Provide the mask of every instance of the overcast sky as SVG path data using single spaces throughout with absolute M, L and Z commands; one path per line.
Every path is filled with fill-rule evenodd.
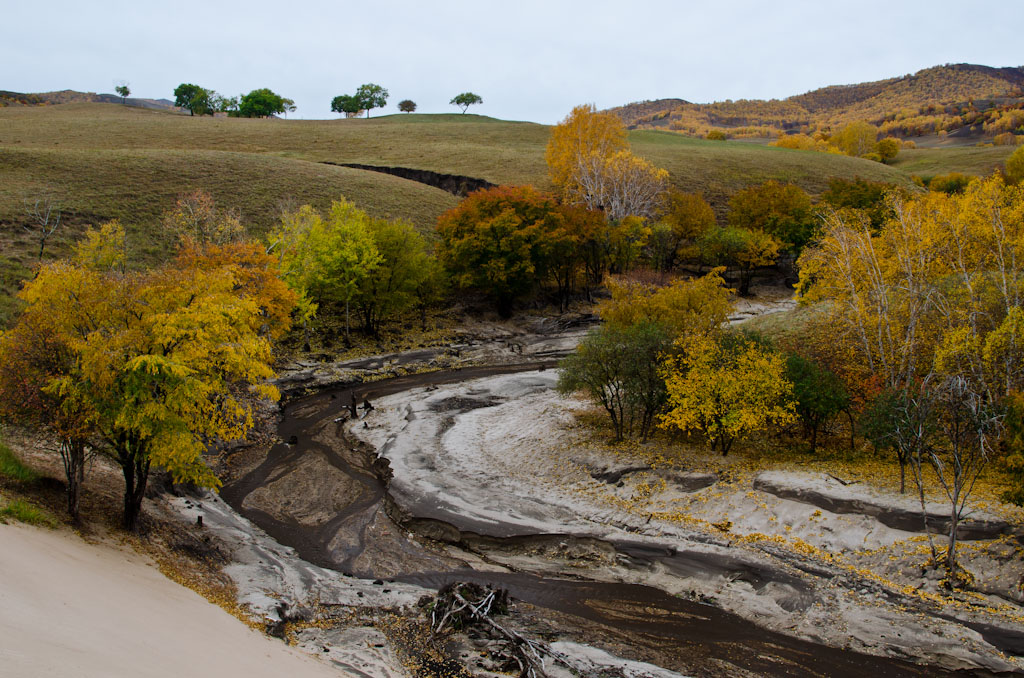
M 575 104 L 592 103 L 604 108 L 639 100 L 676 97 L 696 102 L 746 98 L 782 98 L 827 85 L 856 83 L 906 74 L 937 64 L 966 62 L 996 66 L 1024 65 L 1024 0 L 1001 0 L 976 7 L 961 0 L 756 2 L 615 1 L 459 0 L 285 0 L 245 2 L 178 0 L 156 3 L 145 0 L 0 0 L 5 31 L 0 46 L 0 89 L 31 93 L 64 89 L 111 93 L 116 82 L 128 80 L 133 96 L 170 99 L 175 86 L 188 81 L 231 96 L 265 86 L 295 101 L 299 109 L 291 117 L 330 118 L 330 99 L 372 81 L 390 90 L 389 106 L 372 114 L 395 113 L 398 100 L 413 99 L 421 112 L 455 112 L 448 100 L 468 89 L 484 99 L 470 111 L 502 118 L 552 123 L 564 117 Z

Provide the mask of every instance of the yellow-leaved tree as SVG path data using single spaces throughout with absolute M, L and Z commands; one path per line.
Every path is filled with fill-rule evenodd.
M 857 367 L 866 378 L 876 378 L 888 393 L 889 411 L 879 418 L 889 423 L 878 435 L 910 462 L 922 507 L 925 501 L 922 468 L 931 465 L 950 505 L 949 540 L 945 556 L 950 573 L 956 575 L 957 527 L 976 481 L 990 459 L 994 441 L 1001 435 L 1002 419 L 999 411 L 1005 398 L 1024 389 L 1024 193 L 996 176 L 968 183 L 962 194 L 929 193 L 909 199 L 891 197 L 891 216 L 876 235 L 865 218 L 839 211 L 829 216 L 819 243 L 800 256 L 800 294 L 805 301 L 827 300 L 836 342 L 846 342 L 857 355 Z
M 309 350 L 309 321 L 320 306 L 331 303 L 344 306 L 345 315 L 346 343 L 350 344 L 351 308 L 367 279 L 381 263 L 382 257 L 371 233 L 370 217 L 351 202 L 342 199 L 334 202 L 325 217 L 308 204 L 283 216 L 279 227 L 269 235 L 269 249 L 279 257 L 283 278 L 299 297 L 299 310 L 306 332 L 306 350 Z
M 661 418 L 660 425 L 664 428 L 674 428 L 684 432 L 700 432 L 706 437 L 712 448 L 721 450 L 723 456 L 728 453 L 734 441 L 763 430 L 771 425 L 786 425 L 796 420 L 791 383 L 786 379 L 786 358 L 756 340 L 740 333 L 727 333 L 719 336 L 695 334 L 681 337 L 675 344 L 677 355 L 666 358 L 663 367 L 667 391 L 668 410 Z
M 137 531 L 148 476 L 152 465 L 168 469 L 177 482 L 189 481 L 214 488 L 220 483 L 204 461 L 204 453 L 219 441 L 242 438 L 253 425 L 252 406 L 257 398 L 277 398 L 277 390 L 265 382 L 272 376 L 270 336 L 277 334 L 277 328 L 260 329 L 279 313 L 268 314 L 251 273 L 242 262 L 208 260 L 202 265 L 185 264 L 186 258 L 145 273 L 126 273 L 108 265 L 109 256 L 83 256 L 81 260 L 56 262 L 42 267 L 20 293 L 27 306 L 18 324 L 35 325 L 45 322 L 50 333 L 71 356 L 67 367 L 50 374 L 41 389 L 66 411 L 78 413 L 87 420 L 91 434 L 120 466 L 125 479 L 124 528 Z M 98 251 L 92 246 L 80 249 L 83 254 Z M 278 295 L 283 305 L 292 297 Z
M 618 221 L 628 216 L 651 217 L 660 210 L 668 184 L 668 172 L 629 152 L 625 128 L 620 119 L 611 114 L 597 112 L 593 105 L 582 105 L 574 108 L 568 117 L 553 128 L 545 151 L 551 179 L 566 202 L 602 211 L 610 221 Z

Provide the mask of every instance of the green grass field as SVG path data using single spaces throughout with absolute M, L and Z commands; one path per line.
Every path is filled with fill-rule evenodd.
M 47 247 L 49 257 L 66 255 L 85 227 L 118 217 L 126 226 L 143 261 L 155 261 L 167 251 L 168 241 L 159 228 L 159 218 L 183 192 L 200 189 L 210 192 L 222 207 L 239 210 L 245 223 L 256 235 L 264 232 L 277 220 L 281 206 L 309 203 L 321 208 L 342 195 L 374 215 L 406 218 L 428 233 L 439 215 L 457 203 L 459 198 L 433 187 L 384 174 L 322 164 L 326 162 L 405 167 L 480 178 L 498 184 L 530 184 L 550 189 L 544 154 L 550 128 L 532 123 L 503 121 L 473 114 L 395 115 L 365 119 L 293 120 L 196 117 L 118 105 L 88 104 L 0 108 L 0 325 L 13 308 L 9 295 L 30 271 L 38 247 L 21 228 L 27 221 L 25 202 L 48 194 L 56 197 L 62 206 L 66 226 Z M 768 179 L 795 182 L 814 195 L 824 190 L 830 177 L 863 178 L 909 185 L 909 173 L 934 174 L 949 171 L 984 171 L 1003 162 L 1007 149 L 925 149 L 904 153 L 895 167 L 843 156 L 775 148 L 753 143 L 707 141 L 659 131 L 631 132 L 632 150 L 670 172 L 672 184 L 682 190 L 702 193 L 723 217 L 730 194 Z
M 980 176 L 990 174 L 997 169 L 1002 169 L 1009 155 L 1015 150 L 1015 146 L 994 146 L 988 147 L 966 146 L 953 146 L 955 147 L 909 149 L 901 151 L 895 160 L 893 166 L 909 175 L 916 175 L 929 178 L 937 175 L 955 172 Z

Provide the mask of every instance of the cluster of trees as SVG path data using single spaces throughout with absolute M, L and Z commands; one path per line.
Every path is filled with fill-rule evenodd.
M 667 101 L 635 103 L 617 111 L 630 126 L 667 128 L 690 135 L 708 138 L 741 137 L 781 137 L 798 131 L 806 148 L 812 148 L 818 132 L 827 132 L 862 120 L 877 124 L 882 137 L 906 137 L 939 134 L 970 126 L 986 135 L 1002 136 L 1003 144 L 1024 136 L 1024 103 L 1012 83 L 996 74 L 960 64 L 927 69 L 911 76 L 876 82 L 824 88 L 782 100 L 730 100 L 705 104 Z
M 344 114 L 348 117 L 356 117 L 365 112 L 368 118 L 371 109 L 386 107 L 389 91 L 379 85 L 370 83 L 360 86 L 354 94 L 344 94 L 334 97 L 331 103 L 331 111 Z M 449 103 L 460 108 L 464 114 L 469 106 L 483 103 L 482 97 L 472 92 L 464 92 L 455 96 Z M 405 99 L 398 103 L 398 107 L 401 112 L 408 113 L 415 112 L 417 105 L 413 100 Z
M 941 554 L 932 542 L 934 562 L 946 565 L 953 583 L 960 574 L 956 560 L 957 530 L 978 477 L 998 457 L 1019 483 L 1024 480 L 1024 311 L 1024 187 L 1009 185 L 999 175 L 970 182 L 961 193 L 932 192 L 911 196 L 863 181 L 832 183 L 823 233 L 804 247 L 799 259 L 800 295 L 804 303 L 821 302 L 818 314 L 777 348 L 763 338 L 721 328 L 730 305 L 720 272 L 663 287 L 623 281 L 610 283 L 611 300 L 598 306 L 603 322 L 564 363 L 559 387 L 565 392 L 583 391 L 608 411 L 617 440 L 633 434 L 645 440 L 657 427 L 699 435 L 712 448 L 727 453 L 734 440 L 772 430 L 790 432 L 797 423 L 812 452 L 834 421 L 848 422 L 852 452 L 856 434 L 899 462 L 902 487 L 910 476 L 923 509 L 930 477 L 949 508 L 948 543 Z M 1009 497 L 1020 502 L 1024 493 L 1018 491 Z
M 416 307 L 423 313 L 444 294 L 445 278 L 422 235 L 408 221 L 373 218 L 343 199 L 335 202 L 324 215 L 308 205 L 283 215 L 280 225 L 268 235 L 269 249 L 279 257 L 283 278 L 298 296 L 299 317 L 306 331 L 306 350 L 309 350 L 309 322 L 322 308 L 345 318 L 345 339 L 349 344 L 353 314 L 360 320 L 362 329 L 369 334 L 378 336 L 385 321 Z
M 1021 244 L 1024 240 L 1024 192 L 996 176 L 971 182 L 961 194 L 933 192 L 910 199 L 892 198 L 893 216 L 875 233 L 853 215 L 836 213 L 829 218 L 820 242 L 800 257 L 800 294 L 807 300 L 827 300 L 835 341 L 844 341 L 852 358 L 846 369 L 862 381 L 874 380 L 880 390 L 874 414 L 873 439 L 880 445 L 895 450 L 901 463 L 908 464 L 924 502 L 923 467 L 931 467 L 951 505 L 951 531 L 945 558 L 952 572 L 955 568 L 956 528 L 976 479 L 996 452 L 1004 431 L 1008 401 L 1024 388 L 1024 361 Z
M 839 153 L 886 163 L 894 159 L 903 146 L 903 142 L 898 139 L 890 137 L 879 139 L 880 130 L 872 124 L 862 121 L 855 121 L 845 125 L 832 134 L 821 130 L 812 136 L 800 133 L 781 137 L 771 145 L 784 148 Z
M 726 287 L 718 269 L 693 280 L 678 279 L 663 288 L 625 278 L 608 282 L 612 298 L 597 307 L 603 324 L 584 339 L 575 353 L 562 362 L 558 388 L 562 393 L 582 392 L 600 404 L 610 416 L 616 441 L 635 434 L 644 441 L 658 428 L 701 436 L 713 448 L 727 455 L 735 440 L 757 434 L 771 427 L 801 422 L 813 451 L 820 430 L 849 406 L 849 397 L 835 375 L 816 363 L 795 354 L 786 355 L 761 337 L 727 329 L 725 323 L 732 308 L 730 290 Z
M 331 112 L 343 113 L 348 117 L 356 117 L 365 111 L 367 119 L 369 116 L 370 110 L 374 108 L 382 108 L 386 105 L 389 94 L 388 90 L 378 84 L 368 83 L 359 87 L 354 94 L 342 94 L 333 98 L 331 104 Z M 411 110 L 404 112 L 410 112 L 415 109 L 415 103 L 407 100 L 401 104 L 411 105 Z
M 438 220 L 438 256 L 457 287 L 478 289 L 490 295 L 502 314 L 508 314 L 516 302 L 528 299 L 548 287 L 563 308 L 577 291 L 589 295 L 608 273 L 618 274 L 646 267 L 662 277 L 689 267 L 722 267 L 737 279 L 740 294 L 748 295 L 755 273 L 785 257 L 796 258 L 820 226 L 819 211 L 798 186 L 771 181 L 740 191 L 730 199 L 727 224 L 719 227 L 713 209 L 701 196 L 667 189 L 667 173 L 628 151 L 624 126 L 618 118 L 581 105 L 552 130 L 547 152 L 550 175 L 559 192 L 549 195 L 531 187 L 500 187 L 474 193 Z M 860 181 L 835 183 L 826 198 L 835 202 L 825 209 L 861 206 L 873 196 L 879 197 L 885 185 Z
M 243 438 L 253 425 L 253 409 L 259 400 L 278 397 L 266 380 L 271 376 L 272 346 L 286 335 L 295 319 L 304 327 L 308 343 L 311 320 L 326 314 L 345 318 L 346 339 L 352 325 L 375 335 L 393 318 L 418 310 L 422 316 L 445 295 L 446 275 L 421 234 L 408 222 L 373 218 L 342 199 L 322 214 L 308 205 L 287 212 L 263 243 L 250 238 L 237 213 L 219 208 L 208 194 L 199 191 L 182 196 L 161 222 L 177 251 L 164 265 L 140 271 L 124 228 L 115 220 L 87 232 L 71 258 L 42 265 L 19 293 L 25 306 L 10 330 L 0 334 L 0 419 L 48 429 L 58 441 L 67 476 L 69 513 L 77 519 L 86 463 L 91 454 L 106 454 L 120 466 L 124 477 L 124 528 L 138 530 L 143 496 L 152 467 L 168 470 L 175 481 L 216 487 L 219 483 L 205 460 L 223 442 Z
M 190 111 L 190 115 L 212 115 L 216 113 L 225 113 L 233 117 L 271 117 L 276 115 L 294 111 L 296 107 L 293 101 L 283 97 L 266 88 L 257 89 L 238 97 L 224 97 L 213 90 L 189 83 L 181 83 L 174 91 L 175 105 Z

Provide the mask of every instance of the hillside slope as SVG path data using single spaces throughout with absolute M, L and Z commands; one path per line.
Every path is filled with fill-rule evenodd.
M 668 100 L 631 104 L 611 110 L 632 128 L 663 128 L 701 136 L 715 128 L 746 136 L 766 136 L 783 132 L 827 129 L 856 120 L 864 120 L 881 127 L 883 132 L 901 136 L 916 136 L 967 128 L 977 136 L 991 136 L 1003 132 L 1024 133 L 1024 67 L 995 68 L 970 64 L 949 64 L 922 70 L 916 73 L 868 83 L 831 86 L 781 100 L 744 100 L 699 104 Z

